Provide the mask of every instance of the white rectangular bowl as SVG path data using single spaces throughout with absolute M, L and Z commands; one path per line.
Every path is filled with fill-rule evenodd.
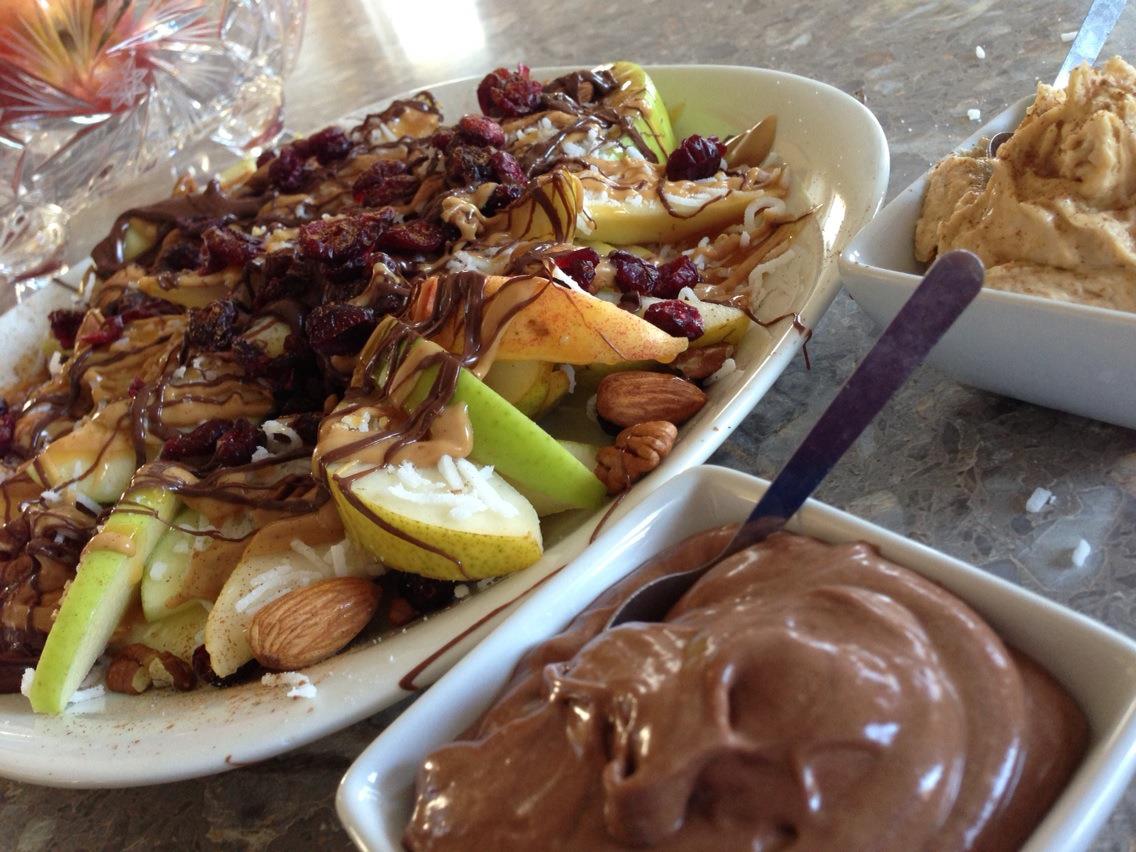
M 411 813 L 415 772 L 429 752 L 458 736 L 493 703 L 524 652 L 562 629 L 588 603 L 654 553 L 698 531 L 745 518 L 767 486 L 766 481 L 721 468 L 702 466 L 681 474 L 630 511 L 581 556 L 552 578 L 376 739 L 354 763 L 340 784 L 336 807 L 346 828 L 361 850 L 401 850 L 401 835 Z M 882 555 L 945 587 L 977 610 L 1006 641 L 1037 660 L 1069 690 L 1089 719 L 1091 731 L 1088 751 L 1076 774 L 1024 848 L 1028 852 L 1085 850 L 1136 771 L 1136 643 L 1088 618 L 966 564 L 822 504 L 810 501 L 788 528 L 830 542 L 866 541 L 878 547 Z
M 962 383 L 1029 402 L 1136 429 L 1136 384 L 1129 379 L 1136 360 L 1136 314 L 985 288 L 932 352 L 928 361 Z M 866 226 L 841 254 L 839 266 L 843 281 L 856 302 L 881 326 L 889 323 L 919 281 L 925 266 L 914 259 L 914 228 L 920 214 L 927 178 L 926 173 L 891 201 L 875 219 Z M 1006 109 L 955 150 L 970 149 L 981 137 L 1015 129 L 1033 100 L 1032 95 Z

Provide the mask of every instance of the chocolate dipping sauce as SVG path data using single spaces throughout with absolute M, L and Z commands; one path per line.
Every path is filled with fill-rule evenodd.
M 978 615 L 947 591 L 882 558 L 865 544 L 832 546 L 784 532 L 719 564 L 689 591 L 661 622 L 630 624 L 600 632 L 617 603 L 648 578 L 697 563 L 719 551 L 733 531 L 725 527 L 695 536 L 664 553 L 598 599 L 562 632 L 523 657 L 505 694 L 462 739 L 431 754 L 418 773 L 417 802 L 403 840 L 410 850 L 488 849 L 843 850 L 1007 850 L 1019 847 L 1042 817 L 1082 758 L 1088 723 L 1069 695 L 1038 665 L 1005 645 Z

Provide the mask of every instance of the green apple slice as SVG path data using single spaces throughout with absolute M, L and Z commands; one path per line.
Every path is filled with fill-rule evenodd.
M 161 538 L 147 562 L 141 582 L 141 600 L 146 621 L 155 622 L 166 619 L 186 608 L 196 606 L 193 601 L 176 602 L 188 573 L 197 537 L 186 531 L 206 525 L 200 513 L 190 508 L 179 513 L 172 525 Z
M 448 476 L 439 468 L 418 468 L 408 463 L 377 468 L 352 478 L 350 466 L 331 478 L 331 489 L 348 532 L 358 544 L 390 567 L 443 580 L 481 579 L 516 572 L 534 563 L 542 555 L 542 540 L 538 516 L 528 501 L 496 472 L 459 459 Z
M 452 402 L 466 403 L 473 436 L 471 459 L 481 464 L 491 465 L 525 494 L 541 494 L 576 508 L 598 508 L 606 498 L 606 489 L 592 471 L 585 467 L 544 430 L 466 369 L 461 368 Z M 424 371 L 406 403 L 412 407 L 426 396 L 437 375 L 437 366 Z M 420 340 L 416 345 L 436 346 L 428 341 Z
M 605 97 L 605 102 L 621 114 L 629 115 L 632 120 L 632 126 L 655 155 L 658 163 L 664 163 L 676 146 L 676 139 L 667 109 L 652 79 L 642 67 L 629 61 L 617 61 L 610 66 L 610 71 L 620 86 Z
M 594 470 L 599 446 L 583 442 L 567 440 L 559 440 L 560 445 L 590 470 Z M 527 496 L 538 516 L 542 518 L 551 515 L 570 510 L 576 508 L 538 493 L 534 493 Z
M 69 586 L 38 663 L 29 694 L 33 709 L 41 713 L 60 713 L 105 647 L 131 602 L 141 578 L 143 566 L 163 534 L 179 503 L 178 497 L 170 490 L 143 486 L 128 493 L 83 550 L 75 579 Z

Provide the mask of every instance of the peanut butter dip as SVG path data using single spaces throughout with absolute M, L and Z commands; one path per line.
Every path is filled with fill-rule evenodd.
M 525 656 L 504 696 L 460 740 L 433 753 L 419 770 L 417 803 L 403 840 L 411 850 L 480 849 L 585 849 L 910 850 L 1013 849 L 1022 843 L 1064 786 L 1086 747 L 1086 720 L 1065 691 L 1032 661 L 1008 648 L 974 612 L 949 593 L 859 544 L 834 546 L 783 532 L 720 563 L 680 599 L 663 621 L 601 629 L 620 600 L 651 576 L 695 564 L 719 551 L 733 531 L 725 527 L 685 540 L 606 593 L 559 634 Z
M 931 173 L 915 237 L 915 258 L 928 262 L 938 253 L 961 247 L 977 253 L 987 267 L 987 287 L 1128 311 L 1136 310 L 1136 69 L 1115 56 L 1098 69 L 1083 65 L 1073 70 L 1065 90 L 1039 83 L 1036 99 L 1012 137 L 998 148 L 995 158 L 985 157 L 986 150 L 951 156 L 939 163 Z

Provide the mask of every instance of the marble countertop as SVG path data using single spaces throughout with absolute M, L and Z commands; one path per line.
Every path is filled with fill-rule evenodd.
M 893 153 L 889 198 L 975 129 L 967 110 L 993 115 L 1056 72 L 1067 48 L 1060 35 L 1077 28 L 1088 1 L 890 0 L 867 4 L 812 0 L 794 2 L 663 0 L 648 5 L 495 0 L 310 0 L 309 20 L 297 69 L 287 88 L 289 126 L 315 128 L 352 109 L 402 90 L 511 63 L 584 65 L 623 57 L 646 63 L 722 63 L 771 67 L 814 77 L 863 96 L 884 127 Z M 820 499 L 1036 590 L 1131 634 L 1136 621 L 1136 433 L 962 387 L 930 368 L 921 368 L 820 488 Z M 280 758 L 223 775 L 159 787 L 128 790 L 62 791 L 0 781 L 0 845 L 16 850 L 205 848 L 270 849 L 345 848 L 350 844 L 334 813 L 335 786 L 351 761 L 399 711 L 399 706 Z M 842 293 L 809 342 L 811 371 L 798 358 L 715 457 L 714 462 L 767 477 L 775 473 L 874 339 L 872 322 Z M 1136 850 L 1136 792 L 1130 790 L 1092 848 L 1105 852 Z M 1104 51 L 1136 56 L 1136 10 L 1128 10 Z M 1038 485 L 1054 491 L 1056 502 L 1037 515 L 1025 512 L 1025 501 Z M 1073 568 L 1068 554 L 1081 536 L 1094 548 L 1084 568 Z

